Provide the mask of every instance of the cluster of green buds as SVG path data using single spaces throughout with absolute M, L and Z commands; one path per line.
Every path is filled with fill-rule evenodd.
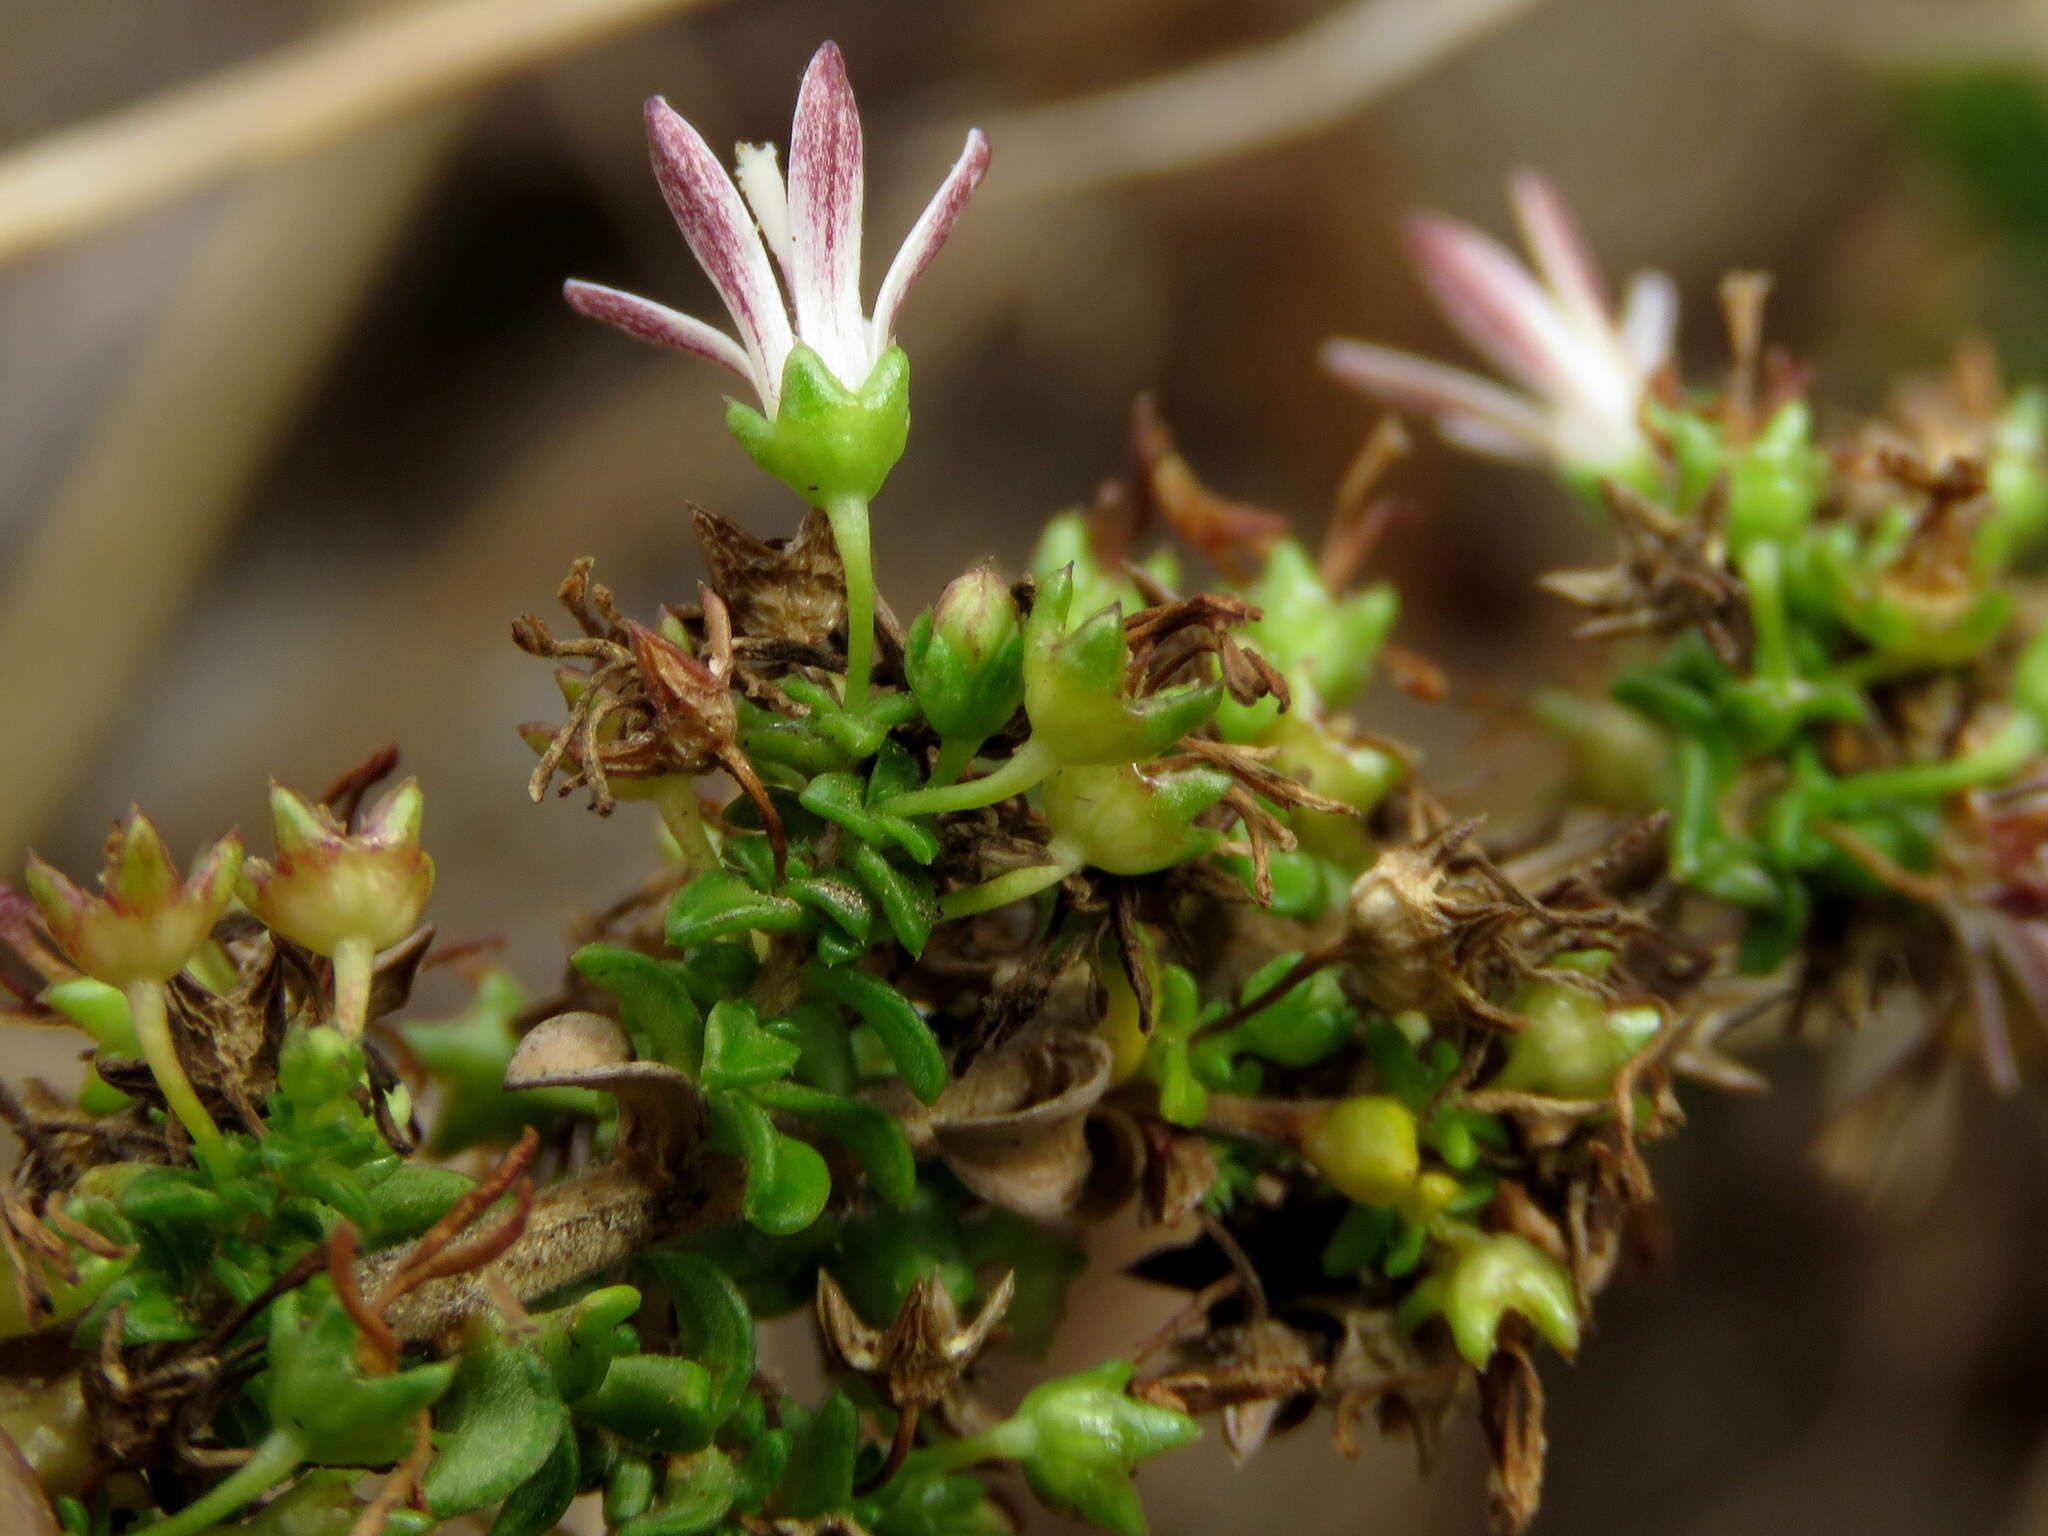
M 1075 621 L 1075 574 L 1067 566 L 1041 584 L 1021 634 L 1020 668 L 1028 738 L 988 774 L 962 783 L 936 783 L 893 800 L 886 809 L 897 815 L 925 815 L 986 806 L 1041 785 L 1050 831 L 1050 862 L 1016 871 L 948 899 L 947 914 L 955 917 L 1025 897 L 1086 865 L 1127 876 L 1148 873 L 1200 856 L 1214 846 L 1216 834 L 1195 824 L 1232 786 L 1228 774 L 1202 766 L 1153 766 L 1153 761 L 1212 718 L 1225 693 L 1220 679 L 1198 679 L 1139 694 L 1129 678 L 1131 653 L 1121 605 L 1116 602 Z
M 1258 575 L 1238 590 L 1261 614 L 1246 629 L 1246 638 L 1286 679 L 1291 702 L 1283 712 L 1273 696 L 1245 704 L 1226 698 L 1217 711 L 1217 730 L 1224 740 L 1277 749 L 1274 766 L 1318 792 L 1364 814 L 1398 784 L 1404 768 L 1398 758 L 1380 746 L 1354 739 L 1339 715 L 1364 687 L 1399 610 L 1398 596 L 1390 584 L 1380 583 L 1347 593 L 1327 579 L 1300 541 L 1286 536 L 1270 545 Z M 1290 822 L 1306 858 L 1319 858 L 1353 869 L 1371 857 L 1360 819 L 1302 807 L 1291 812 Z

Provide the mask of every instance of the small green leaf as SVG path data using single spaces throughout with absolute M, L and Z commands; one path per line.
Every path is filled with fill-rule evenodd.
M 729 1458 L 716 1448 L 707 1448 L 669 1463 L 660 1502 L 619 1529 L 618 1536 L 697 1536 L 719 1525 L 733 1505 L 740 1481 Z
M 759 1088 L 756 1097 L 769 1107 L 799 1116 L 814 1123 L 847 1148 L 861 1164 L 874 1190 L 885 1202 L 900 1209 L 908 1205 L 916 1190 L 916 1165 L 908 1143 L 896 1120 L 873 1104 L 788 1082 L 779 1082 Z
M 779 1428 L 765 1430 L 755 1438 L 738 1468 L 738 1478 L 734 1496 L 734 1507 L 745 1512 L 757 1512 L 779 1485 L 785 1474 L 791 1454 L 791 1437 L 788 1431 Z
M 873 924 L 874 910 L 865 894 L 847 881 L 827 876 L 812 876 L 788 881 L 784 888 L 790 896 L 823 915 L 845 934 L 865 947 Z
M 825 774 L 813 779 L 801 794 L 801 803 L 815 814 L 841 826 L 865 844 L 892 843 L 920 863 L 929 863 L 939 850 L 936 834 L 928 827 L 909 818 L 869 809 L 867 787 L 850 772 Z
M 920 1101 L 930 1105 L 948 1083 L 948 1067 L 936 1038 L 919 1013 L 894 987 L 865 971 L 812 965 L 805 974 L 814 987 L 852 1009 L 880 1037 L 902 1079 Z
M 463 1193 L 474 1187 L 475 1180 L 453 1169 L 418 1163 L 405 1163 L 370 1189 L 368 1197 L 373 1219 L 372 1231 L 376 1246 L 384 1246 L 417 1236 L 429 1229 Z
M 864 843 L 857 844 L 847 856 L 849 874 L 878 905 L 898 941 L 913 958 L 920 957 L 939 919 L 938 903 L 929 877 L 921 871 L 905 872 L 892 863 L 878 850 Z
M 710 1095 L 707 1101 L 713 1127 L 713 1144 L 743 1158 L 747 1168 L 742 1210 L 751 1224 L 770 1235 L 786 1235 L 806 1229 L 822 1211 L 831 1191 L 829 1171 L 814 1147 L 778 1132 L 764 1107 L 747 1093 L 725 1091 Z
M 546 1366 L 535 1352 L 484 1328 L 471 1338 L 460 1356 L 455 1378 L 440 1413 L 436 1454 L 421 1482 L 430 1512 L 442 1520 L 500 1501 L 541 1471 L 568 1430 L 569 1418 Z
M 694 1073 L 702 1052 L 700 1013 L 689 988 L 686 967 L 614 945 L 595 943 L 583 946 L 572 955 L 571 962 L 578 973 L 619 1000 L 621 1022 L 645 1058 L 659 1060 Z
M 602 1506 L 603 1517 L 608 1528 L 620 1526 L 641 1514 L 651 1506 L 655 1490 L 655 1473 L 651 1462 L 641 1456 L 621 1454 L 614 1462 L 606 1478 Z
M 799 1410 L 786 1414 L 792 1431 L 792 1443 L 782 1491 L 783 1514 L 798 1520 L 814 1519 L 845 1508 L 851 1502 L 855 1460 L 859 1442 L 858 1415 L 852 1402 L 844 1393 L 836 1393 L 812 1416 Z
M 508 1496 L 487 1530 L 487 1536 L 544 1536 L 555 1529 L 579 1491 L 581 1468 L 577 1436 L 565 1422 L 554 1449 L 542 1466 Z
M 451 1360 L 381 1375 L 364 1375 L 356 1358 L 358 1329 L 321 1279 L 287 1293 L 271 1305 L 267 1379 L 270 1411 L 275 1430 L 291 1433 L 310 1462 L 349 1466 L 375 1465 L 397 1461 L 411 1448 L 414 1417 L 448 1390 L 458 1366 Z
M 703 1362 L 711 1378 L 710 1412 L 721 1426 L 734 1412 L 751 1385 L 756 1361 L 756 1337 L 753 1315 L 732 1280 L 704 1256 L 673 1248 L 656 1248 L 644 1256 L 673 1298 L 682 1351 Z
M 707 1091 L 741 1088 L 776 1080 L 788 1075 L 796 1067 L 802 1048 L 763 1027 L 751 1005 L 725 1000 L 714 1006 L 705 1022 L 700 1082 Z
M 613 1358 L 635 1351 L 634 1333 L 627 1323 L 641 1305 L 640 1293 L 629 1285 L 615 1285 L 594 1290 L 571 1303 L 536 1316 L 531 1346 L 547 1367 L 561 1400 L 575 1404 L 601 1384 Z
M 684 1455 L 707 1445 L 716 1429 L 710 1409 L 711 1385 L 708 1370 L 697 1361 L 668 1356 L 633 1354 L 614 1359 L 600 1388 L 578 1404 L 577 1416 L 630 1441 L 664 1452 Z
M 741 932 L 779 933 L 795 931 L 804 924 L 804 908 L 788 897 L 758 891 L 739 875 L 722 869 L 705 872 L 676 893 L 667 912 L 665 930 L 669 945 L 679 950 L 709 940 Z

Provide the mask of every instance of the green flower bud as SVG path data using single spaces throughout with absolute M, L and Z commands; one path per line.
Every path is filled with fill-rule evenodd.
M 1575 1354 L 1579 1339 L 1579 1321 L 1572 1281 L 1561 1264 L 1528 1240 L 1514 1234 L 1487 1234 L 1468 1227 L 1453 1228 L 1446 1257 L 1435 1271 L 1401 1304 L 1400 1320 L 1411 1328 L 1439 1310 L 1450 1326 L 1458 1350 L 1473 1367 L 1483 1370 L 1494 1352 L 1501 1319 L 1509 1310 L 1520 1314 L 1563 1355 Z
M 928 721 L 941 737 L 981 741 L 1001 730 L 1023 700 L 1023 630 L 1014 596 L 986 563 L 949 583 L 934 608 L 919 615 L 910 628 L 905 647 L 904 668 L 910 687 Z
M 1130 1398 L 1123 1389 L 1134 1371 L 1128 1362 L 1112 1360 L 1083 1373 L 1041 1384 L 1024 1398 L 1014 1416 L 976 1440 L 995 1455 L 1018 1459 L 1035 1494 L 1050 1508 L 1096 1524 L 1121 1536 L 1143 1536 L 1147 1525 L 1130 1475 L 1137 1465 L 1152 1456 L 1184 1446 L 1200 1436 L 1199 1426 L 1184 1414 Z
M 1426 1318 L 1441 1312 L 1460 1353 L 1477 1370 L 1488 1368 L 1506 1313 L 1519 1313 L 1564 1357 L 1579 1351 L 1579 1303 L 1563 1266 L 1526 1238 L 1507 1233 L 1483 1233 L 1474 1227 L 1452 1227 L 1439 1268 L 1404 1299 L 1398 1316 L 1405 1327 L 1416 1327 Z
M 1398 610 L 1398 595 L 1385 583 L 1347 596 L 1331 592 L 1301 542 L 1290 538 L 1275 543 L 1257 580 L 1244 590 L 1245 597 L 1261 609 L 1261 617 L 1248 626 L 1243 635 L 1285 675 L 1295 699 L 1293 712 L 1343 708 L 1362 687 Z M 1218 726 L 1227 741 L 1250 742 L 1264 741 L 1281 715 L 1277 700 L 1268 697 L 1245 706 L 1227 699 L 1218 710 Z
M 1183 684 L 1137 699 L 1125 692 L 1129 653 L 1120 605 L 1102 609 L 1068 629 L 1075 589 L 1071 568 L 1055 573 L 1041 588 L 1026 627 L 1024 669 L 1026 707 L 1035 743 L 1058 760 L 1070 764 L 1130 763 L 1157 755 L 1212 718 L 1224 692 L 1221 680 Z
M 213 845 L 201 858 L 189 879 L 181 881 L 156 828 L 137 808 L 109 835 L 99 897 L 88 895 L 32 851 L 28 856 L 24 886 L 38 905 L 56 943 L 83 972 L 101 982 L 124 988 L 139 982 L 165 982 L 178 974 L 208 939 L 232 893 L 244 850 L 233 833 Z
M 1748 545 L 1759 540 L 1782 541 L 1796 537 L 1809 524 L 1827 481 L 1827 458 L 1812 442 L 1812 412 L 1802 400 L 1784 404 L 1749 443 L 1727 451 L 1725 463 L 1729 477 L 1727 532 L 1729 547 L 1739 555 Z
M 1524 984 L 1513 999 L 1513 1009 L 1529 1021 L 1526 1028 L 1508 1037 L 1507 1062 L 1488 1086 L 1492 1089 L 1538 1094 L 1567 1099 L 1599 1099 L 1611 1094 L 1619 1069 L 1658 1034 L 1663 1020 L 1655 1006 L 1616 1006 L 1585 989 L 1561 980 L 1536 979 Z M 1552 965 L 1595 972 L 1604 971 L 1612 956 L 1603 950 L 1586 955 L 1562 957 Z
M 1409 1192 L 1420 1170 L 1417 1118 L 1398 1100 L 1382 1094 L 1345 1098 L 1316 1116 L 1301 1137 L 1301 1153 L 1316 1170 L 1347 1198 L 1368 1205 L 1393 1205 Z
M 396 944 L 415 929 L 434 884 L 434 864 L 418 842 L 424 799 L 415 781 L 407 780 L 376 802 L 355 834 L 346 833 L 330 812 L 278 784 L 270 789 L 278 855 L 275 864 L 252 858 L 245 866 L 239 888 L 244 902 L 268 928 L 318 954 L 331 956 L 351 939 L 378 951 Z
M 1148 775 L 1130 763 L 1065 768 L 1048 777 L 1043 789 L 1054 854 L 1075 865 L 1085 864 L 1118 875 L 1148 874 L 1204 856 L 1221 839 L 1218 831 L 1195 825 L 1197 817 L 1224 799 L 1233 782 L 1228 774 L 1209 768 L 1192 768 Z
M 1118 602 L 1130 607 L 1142 606 L 1143 596 L 1122 566 L 1106 563 L 1096 552 L 1091 531 L 1091 515 L 1077 509 L 1055 514 L 1046 524 L 1028 566 L 1041 588 L 1068 566 L 1073 567 L 1074 605 L 1079 612 L 1089 613 Z M 1137 564 L 1169 591 L 1182 587 L 1180 561 L 1170 548 L 1162 548 Z
M 890 347 L 856 391 L 840 381 L 811 347 L 798 342 L 784 365 L 777 413 L 772 421 L 741 401 L 728 402 L 727 427 L 760 466 L 814 506 L 873 500 L 905 448 L 909 422 L 909 364 L 900 347 Z

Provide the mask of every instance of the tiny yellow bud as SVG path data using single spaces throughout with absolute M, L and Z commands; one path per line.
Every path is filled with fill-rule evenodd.
M 1300 1140 L 1302 1155 L 1340 1192 L 1358 1203 L 1384 1206 L 1399 1203 L 1415 1183 L 1421 1166 L 1415 1116 L 1395 1098 L 1369 1094 L 1341 1100 L 1314 1120 Z

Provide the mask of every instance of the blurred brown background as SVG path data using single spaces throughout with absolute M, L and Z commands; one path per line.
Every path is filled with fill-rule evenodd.
M 2048 5 L 1797 0 L 807 0 L 12 1 L 0 63 L 0 552 L 0 864 L 31 842 L 66 866 L 86 867 L 109 816 L 139 798 L 182 848 L 235 823 L 260 834 L 265 774 L 311 790 L 390 739 L 426 785 L 443 933 L 504 936 L 515 968 L 544 978 L 569 920 L 642 869 L 648 826 L 524 799 L 530 758 L 510 727 L 552 709 L 550 681 L 505 635 L 584 552 L 633 610 L 694 591 L 690 498 L 778 535 L 799 515 L 722 433 L 716 370 L 636 347 L 567 313 L 556 289 L 572 272 L 717 314 L 650 184 L 636 104 L 660 90 L 716 142 L 784 137 L 795 79 L 821 37 L 844 45 L 869 123 L 870 282 L 973 119 L 995 139 L 993 174 L 908 308 L 901 336 L 916 365 L 914 443 L 874 514 L 883 591 L 907 615 L 972 558 L 1020 563 L 1042 518 L 1117 469 L 1130 397 L 1150 385 L 1212 483 L 1317 521 L 1369 418 L 1311 365 L 1331 330 L 1442 351 L 1448 343 L 1400 258 L 1397 212 L 1425 202 L 1502 229 L 1504 173 L 1527 162 L 1559 180 L 1612 269 L 1666 266 L 1688 293 L 1687 356 L 1714 365 L 1713 280 L 1732 264 L 1776 272 L 1772 336 L 1815 363 L 1831 399 L 1864 410 L 1898 370 L 1935 366 L 1960 328 L 1990 324 L 2011 356 L 2048 359 L 2048 277 L 2022 105 L 2048 48 Z M 1581 1365 L 1552 1370 L 1551 1483 L 1541 1530 L 1594 1533 L 2048 1533 L 2048 1159 L 2036 1112 L 1985 1105 L 1940 1197 L 1915 1213 L 1874 1215 L 1822 1181 L 1805 1153 L 1821 1093 L 1809 1063 L 1787 1057 L 1770 1100 L 1698 1104 L 1690 1131 L 1655 1158 L 1671 1196 L 1676 1275 L 1615 1288 Z M 1555 493 L 1427 444 L 1399 473 L 1426 506 L 1379 557 L 1407 594 L 1401 638 L 1449 665 L 1472 706 L 1584 667 L 1530 577 L 1594 547 Z M 1468 1532 L 1483 1528 L 1479 1462 L 1468 1434 L 1425 1485 L 1399 1445 L 1345 1465 L 1312 1428 L 1234 1475 L 1209 1446 L 1149 1477 L 1158 1531 Z M 1472 716 L 1391 701 L 1376 719 L 1428 741 L 1440 776 L 1475 778 L 1457 751 Z M 1086 1342 L 1113 1350 L 1143 1331 L 1114 1286 L 1080 1295 Z M 1920 91 L 1988 60 L 2003 67 L 1991 152 L 1977 143 L 1981 100 Z M 48 1057 L 47 1043 L 7 1039 L 11 1070 Z

